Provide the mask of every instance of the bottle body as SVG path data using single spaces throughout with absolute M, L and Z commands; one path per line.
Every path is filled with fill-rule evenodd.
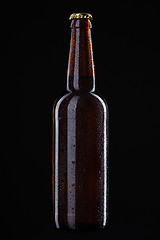
M 60 99 L 55 106 L 54 117 L 55 121 L 54 132 L 55 145 L 54 164 L 54 219 L 57 228 L 79 229 L 84 228 L 102 228 L 106 226 L 107 216 L 107 198 L 108 190 L 107 186 L 108 178 L 107 171 L 108 123 L 108 108 L 105 102 L 100 97 L 93 93 L 82 93 L 70 93 Z

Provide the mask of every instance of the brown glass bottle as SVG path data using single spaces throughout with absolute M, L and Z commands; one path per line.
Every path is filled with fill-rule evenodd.
M 82 13 L 77 14 L 72 14 L 70 18 L 72 19 L 71 26 L 72 31 L 69 60 L 67 82 L 67 89 L 68 93 L 56 101 L 53 108 L 53 147 L 52 151 L 53 155 L 52 166 L 53 202 L 53 220 L 57 228 L 69 229 L 100 228 L 106 227 L 107 220 L 108 178 L 107 169 L 108 161 L 107 157 L 108 147 L 108 108 L 106 103 L 99 96 L 95 94 L 95 79 L 93 57 L 91 37 L 91 15 Z

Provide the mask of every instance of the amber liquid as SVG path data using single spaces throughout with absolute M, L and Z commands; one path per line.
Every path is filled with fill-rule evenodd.
M 107 105 L 99 96 L 95 94 L 94 89 L 87 91 L 86 86 L 94 85 L 92 84 L 85 85 L 85 81 L 93 81 L 92 77 L 88 77 L 88 80 L 83 81 L 86 77 L 79 76 L 81 83 L 81 88 L 78 90 L 72 90 L 56 102 L 54 107 L 53 118 L 54 121 L 53 130 L 53 216 L 56 227 L 66 229 L 79 229 L 102 228 L 106 227 L 107 219 L 108 177 L 107 170 L 108 160 L 107 162 L 108 142 L 108 109 Z M 74 78 L 71 74 L 69 78 L 71 85 Z

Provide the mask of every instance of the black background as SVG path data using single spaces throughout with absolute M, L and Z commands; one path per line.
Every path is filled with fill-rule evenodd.
M 160 199 L 159 194 L 159 139 L 160 135 L 159 100 L 159 44 L 160 40 L 159 36 L 160 8 L 152 1 L 143 3 L 139 1 L 86 2 L 49 2 L 37 3 L 22 2 L 14 2 L 4 4 L 1 8 L 1 46 L 0 50 L 1 82 L 1 158 L 1 184 L 0 197 L 2 201 L 0 212 L 1 226 L 6 239 L 54 239 L 58 237 L 67 237 L 88 238 L 94 236 L 109 239 L 121 238 L 126 239 L 154 239 L 158 232 L 159 226 Z M 108 102 L 110 113 L 110 201 L 109 229 L 101 232 L 84 232 L 74 233 L 58 232 L 52 229 L 51 220 L 51 146 L 52 108 L 54 100 L 65 89 L 70 39 L 70 23 L 68 19 L 71 12 L 90 12 L 94 18 L 93 22 L 92 35 L 96 76 L 96 86 Z

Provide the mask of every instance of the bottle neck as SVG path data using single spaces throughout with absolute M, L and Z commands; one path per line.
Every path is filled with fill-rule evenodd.
M 70 91 L 82 91 L 91 92 L 95 90 L 95 76 L 94 69 L 93 54 L 92 47 L 91 32 L 90 27 L 91 29 L 91 24 L 89 19 L 73 19 L 71 26 L 72 30 L 71 35 L 71 41 L 69 59 L 68 67 L 67 82 L 67 90 Z

